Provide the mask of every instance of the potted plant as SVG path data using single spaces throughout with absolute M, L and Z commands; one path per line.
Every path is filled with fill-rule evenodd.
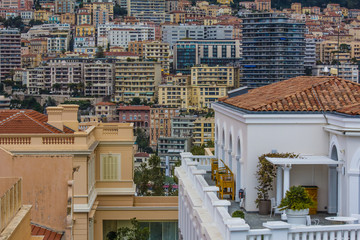
M 267 160 L 266 161 L 266 157 L 279 158 L 294 158 L 298 156 L 298 155 L 291 153 L 267 153 L 269 154 L 264 154 L 259 157 L 259 162 L 257 166 L 256 177 L 259 185 L 255 188 L 258 192 L 257 193 L 257 199 L 254 201 L 259 209 L 259 214 L 264 215 L 269 214 L 271 207 L 271 203 L 269 197 L 269 191 L 273 191 L 273 182 L 276 175 L 276 166 Z
M 245 217 L 245 216 L 244 212 L 240 210 L 237 210 L 233 212 L 232 215 L 233 218 L 240 218 L 244 219 Z
M 302 186 L 292 186 L 286 193 L 285 198 L 283 198 L 279 206 L 278 207 L 280 211 L 286 210 L 287 219 L 288 223 L 293 224 L 297 224 L 306 225 L 306 216 L 307 216 L 309 212 L 309 208 L 313 206 L 314 205 L 314 201 L 312 199 L 306 191 Z

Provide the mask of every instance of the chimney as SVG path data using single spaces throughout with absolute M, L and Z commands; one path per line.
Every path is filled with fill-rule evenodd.
M 64 108 L 62 107 L 47 107 L 46 109 L 48 116 L 48 124 L 49 124 L 57 128 L 62 131 L 63 131 L 63 125 L 62 116 Z
M 63 108 L 62 115 L 62 121 L 64 125 L 70 128 L 75 131 L 78 131 L 79 124 L 78 119 L 78 110 L 79 106 L 77 105 L 72 104 L 69 104 L 65 105 L 58 105 L 61 106 Z

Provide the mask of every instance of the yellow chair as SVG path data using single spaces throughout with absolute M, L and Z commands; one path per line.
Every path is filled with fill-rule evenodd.
M 215 180 L 216 172 L 218 169 L 218 160 L 216 159 L 211 159 L 211 179 L 214 181 Z

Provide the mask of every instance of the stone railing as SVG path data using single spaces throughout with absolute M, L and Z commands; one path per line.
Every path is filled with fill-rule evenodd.
M 4 144 L 15 145 L 24 145 L 31 144 L 31 138 L 29 137 L 22 137 L 18 136 L 20 137 L 0 137 L 0 145 L 6 145 Z
M 202 155 L 191 155 L 193 154 L 189 153 L 190 152 L 186 153 L 187 158 L 189 158 L 193 161 L 198 162 L 198 165 L 197 165 L 199 169 L 204 169 L 202 170 L 210 171 L 211 169 L 211 159 L 215 157 L 214 156 Z
M 22 204 L 22 180 L 18 178 L 0 178 L 0 234 L 17 213 L 20 208 L 21 208 Z
M 323 226 L 319 225 L 313 226 L 295 226 L 282 221 L 271 221 L 263 223 L 264 229 L 250 229 L 249 225 L 242 219 L 231 217 L 228 212 L 229 201 L 225 200 L 220 200 L 217 196 L 218 187 L 208 185 L 203 176 L 206 172 L 203 167 L 204 166 L 203 157 L 194 156 L 190 153 L 181 153 L 181 158 L 182 166 L 175 169 L 175 173 L 179 180 L 179 228 L 183 239 L 244 240 L 275 240 L 279 239 L 288 240 L 333 240 L 337 239 L 356 240 L 360 240 L 360 224 L 330 225 Z

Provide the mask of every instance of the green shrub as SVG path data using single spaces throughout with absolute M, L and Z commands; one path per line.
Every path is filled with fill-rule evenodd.
M 286 193 L 285 199 L 284 197 L 278 207 L 281 211 L 288 209 L 297 210 L 299 210 L 308 209 L 314 205 L 314 202 L 304 188 L 300 186 L 292 186 Z
M 245 217 L 245 216 L 244 212 L 240 210 L 237 210 L 232 213 L 232 217 L 236 218 L 240 218 L 244 219 Z

